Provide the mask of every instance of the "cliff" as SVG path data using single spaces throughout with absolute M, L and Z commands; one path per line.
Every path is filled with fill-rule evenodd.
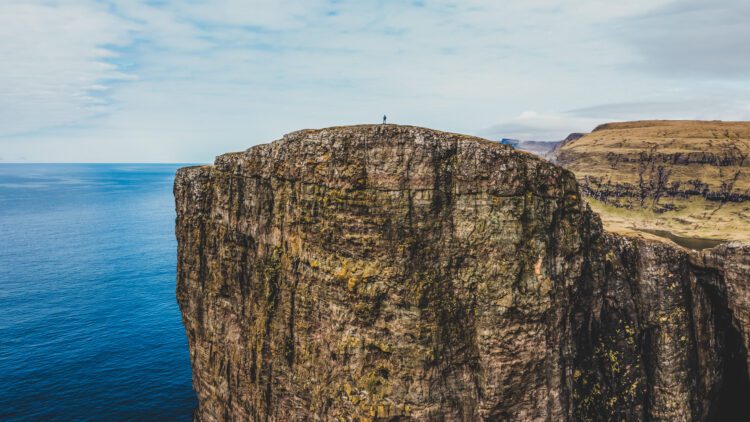
M 550 157 L 555 162 L 573 171 L 577 176 L 583 192 L 593 207 L 602 217 L 608 229 L 623 232 L 632 227 L 670 231 L 679 235 L 729 240 L 750 241 L 750 208 L 746 205 L 750 195 L 750 122 L 692 121 L 640 121 L 600 125 L 591 133 L 561 145 Z
M 178 297 L 189 342 L 195 389 L 199 399 L 196 420 L 645 420 L 724 420 L 747 407 L 750 324 L 750 249 L 735 243 L 700 252 L 687 250 L 670 243 L 606 233 L 581 197 L 574 174 L 540 159 L 486 140 L 407 126 L 379 125 L 299 131 L 273 143 L 218 157 L 214 165 L 181 169 L 175 180 L 178 251 Z

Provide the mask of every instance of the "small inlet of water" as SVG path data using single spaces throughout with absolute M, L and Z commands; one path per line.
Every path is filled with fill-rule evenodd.
M 645 229 L 637 229 L 637 230 L 655 235 L 661 237 L 666 238 L 683 247 L 698 251 L 715 247 L 725 242 L 726 240 L 688 237 L 679 236 L 667 230 Z

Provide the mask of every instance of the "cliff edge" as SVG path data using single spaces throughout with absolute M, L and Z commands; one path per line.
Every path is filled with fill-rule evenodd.
M 608 234 L 581 198 L 574 174 L 528 154 L 486 140 L 409 126 L 373 125 L 298 131 L 272 143 L 218 157 L 214 165 L 180 169 L 175 180 L 178 251 L 178 297 L 189 342 L 194 386 L 198 397 L 197 420 L 612 420 L 724 420 L 747 409 L 750 324 L 750 248 L 737 242 L 699 252 L 652 240 Z

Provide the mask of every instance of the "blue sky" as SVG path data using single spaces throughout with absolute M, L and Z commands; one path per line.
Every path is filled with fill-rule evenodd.
M 385 112 L 393 122 L 486 136 L 558 141 L 572 131 L 587 131 L 606 121 L 662 118 L 750 120 L 750 3 L 743 0 L 633 0 L 625 3 L 608 0 L 529 0 L 345 1 L 341 0 L 103 1 L 3 0 L 0 9 L 0 162 L 211 162 L 215 155 L 270 141 L 296 129 L 378 121 Z

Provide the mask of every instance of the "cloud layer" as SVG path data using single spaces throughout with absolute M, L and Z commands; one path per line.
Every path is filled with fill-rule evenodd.
M 701 78 L 746 80 L 750 70 L 750 27 L 748 20 L 750 16 L 750 3 L 744 0 L 724 0 L 718 1 L 684 0 L 670 3 L 649 13 L 636 16 L 618 23 L 615 34 L 621 34 L 624 39 L 632 44 L 641 58 L 634 64 L 646 71 L 658 71 L 673 77 L 681 77 L 692 76 Z
M 385 112 L 391 121 L 496 137 L 504 136 L 548 140 L 560 139 L 572 131 L 586 131 L 603 121 L 651 118 L 748 118 L 750 50 L 744 41 L 750 38 L 746 24 L 750 11 L 741 0 L 721 0 L 709 4 L 695 0 L 638 0 L 617 3 L 601 0 L 530 0 L 342 1 L 338 0 L 96 1 L 7 0 L 0 12 L 0 53 L 5 60 L 0 69 L 0 145 L 5 161 L 209 161 L 218 153 L 246 148 L 300 128 L 378 121 Z
M 3 6 L 0 12 L 0 54 L 4 62 L 0 69 L 0 118 L 2 122 L 0 130 L 3 135 L 31 132 L 40 128 L 74 123 L 103 112 L 107 105 L 106 91 L 109 83 L 130 78 L 107 61 L 116 54 L 103 46 L 129 43 L 127 29 L 117 18 L 96 9 L 74 5 L 63 7 L 48 7 L 38 4 L 24 2 L 12 3 Z

